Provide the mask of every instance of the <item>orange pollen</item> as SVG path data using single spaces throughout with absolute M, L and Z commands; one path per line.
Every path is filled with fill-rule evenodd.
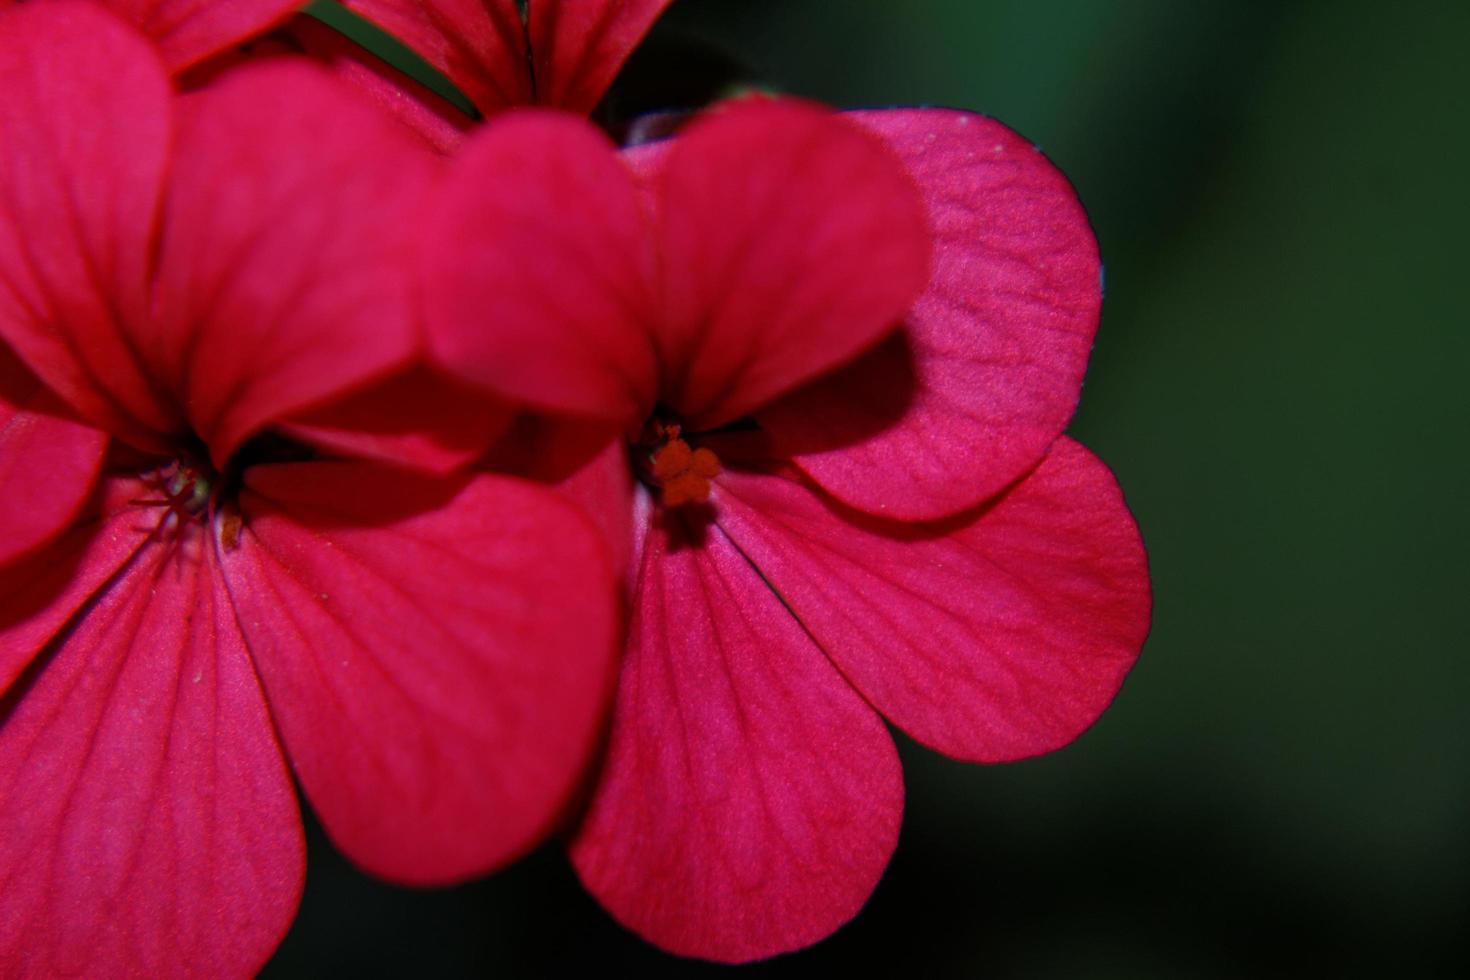
M 677 426 L 668 426 L 666 434 L 670 437 L 652 456 L 652 474 L 661 487 L 664 505 L 671 507 L 708 501 L 711 490 L 710 480 L 721 472 L 721 465 L 715 453 L 707 448 L 692 449 L 686 441 L 679 437 Z

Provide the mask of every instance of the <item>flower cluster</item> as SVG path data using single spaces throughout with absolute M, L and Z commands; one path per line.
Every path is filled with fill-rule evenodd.
M 31 0 L 0 13 L 0 974 L 232 975 L 258 970 L 290 925 L 304 880 L 304 845 L 293 777 L 337 847 L 363 868 L 398 883 L 439 884 L 494 870 L 558 831 L 584 884 L 619 922 L 670 952 L 730 962 L 813 944 L 855 915 L 896 847 L 904 785 L 888 722 L 948 756 L 990 763 L 1063 747 L 1105 710 L 1137 656 L 1150 616 L 1147 566 L 1138 533 L 1108 468 L 1062 431 L 1075 408 L 1102 299 L 1096 243 L 1070 185 L 1033 147 L 994 120 L 947 109 L 834 112 L 796 99 L 752 97 L 712 106 L 663 141 L 621 150 L 586 118 L 669 0 L 364 0 L 344 4 L 415 49 L 481 111 L 477 122 L 282 0 Z

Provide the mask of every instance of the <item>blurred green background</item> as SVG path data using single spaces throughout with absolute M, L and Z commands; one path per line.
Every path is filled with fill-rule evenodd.
M 1002 119 L 1039 144 L 1074 182 L 1094 219 L 1108 273 L 1103 323 L 1073 432 L 1114 466 L 1148 541 L 1156 593 L 1155 627 L 1137 667 L 1111 711 L 1073 746 L 1047 758 L 996 768 L 956 764 L 901 740 L 909 792 L 903 835 L 889 871 L 863 913 L 825 944 L 742 971 L 754 976 L 844 971 L 998 977 L 1470 976 L 1470 646 L 1466 637 L 1470 326 L 1465 234 L 1470 213 L 1470 4 L 911 0 L 679 0 L 656 32 L 654 52 L 704 41 L 773 86 L 845 106 L 936 104 L 973 108 Z M 266 975 L 539 975 L 597 970 L 640 975 L 731 972 L 664 956 L 615 926 L 583 892 L 554 845 L 494 878 L 439 893 L 396 890 L 354 873 L 315 830 L 301 916 Z M 637 68 L 657 81 L 659 57 Z

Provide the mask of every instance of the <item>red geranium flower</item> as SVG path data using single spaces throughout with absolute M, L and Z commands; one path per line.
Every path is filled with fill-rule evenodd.
M 501 476 L 434 476 L 321 453 L 321 447 L 438 465 L 478 452 L 503 420 L 483 407 L 442 439 L 414 431 L 410 420 L 454 410 L 418 362 L 421 352 L 404 232 L 439 163 L 400 129 L 308 66 L 279 64 L 244 69 L 211 90 L 176 99 L 153 47 L 124 23 L 87 4 L 26 4 L 0 15 L 0 637 L 0 964 L 20 975 L 233 976 L 259 968 L 287 929 L 302 889 L 303 839 L 291 778 L 298 778 L 331 837 L 362 867 L 402 882 L 445 882 L 483 871 L 530 847 L 561 814 L 598 732 L 616 649 L 616 584 L 599 534 L 554 491 Z
M 629 152 L 621 159 L 588 127 L 533 114 L 507 117 L 466 143 L 432 225 L 430 320 L 440 360 L 484 388 L 542 407 L 624 425 L 625 440 L 577 478 L 602 522 L 616 527 L 618 472 L 635 472 L 630 626 L 606 760 L 570 852 L 583 882 L 617 919 L 667 950 L 720 960 L 749 960 L 814 943 L 851 917 L 871 893 L 896 843 L 904 791 L 886 718 L 921 742 L 960 759 L 994 762 L 1044 753 L 1069 743 L 1105 709 L 1134 661 L 1147 629 L 1150 600 L 1145 558 L 1137 530 L 1108 468 L 1061 432 L 1075 406 L 1101 300 L 1095 239 L 1068 183 L 1034 148 L 994 121 L 943 109 L 861 113 L 843 119 L 797 104 L 763 102 L 727 106 L 668 143 Z M 533 462 L 558 452 L 552 438 L 522 448 Z

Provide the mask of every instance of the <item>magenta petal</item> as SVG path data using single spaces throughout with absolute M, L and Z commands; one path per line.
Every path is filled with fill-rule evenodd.
M 590 114 L 630 54 L 671 0 L 584 0 L 575 3 L 562 0 L 532 0 L 529 6 L 529 33 L 537 102 L 584 115 Z
M 151 37 L 158 46 L 164 61 L 172 71 L 177 72 L 281 22 L 301 5 L 301 0 L 101 0 L 105 5 L 126 18 Z
M 168 78 L 147 40 L 112 15 L 87 3 L 22 4 L 0 15 L 0 338 L 57 394 L 84 419 L 145 449 L 163 449 L 162 435 L 178 426 L 177 410 L 162 400 L 127 341 L 127 329 L 147 316 L 149 259 L 171 132 Z
M 334 841 L 353 859 L 376 874 L 411 883 L 443 882 L 485 871 L 524 851 L 547 833 L 566 807 L 600 730 L 611 677 L 618 621 L 614 579 L 598 535 L 575 510 L 548 489 L 496 476 L 440 481 L 357 463 L 307 463 L 249 470 L 241 504 L 245 522 L 238 548 L 223 557 L 229 585 L 276 720 L 304 789 Z
M 1076 406 L 1101 304 L 1100 263 L 1089 221 L 1066 178 L 1033 146 L 995 120 L 949 109 L 864 111 L 847 115 L 884 139 L 902 159 L 923 193 L 936 239 L 930 285 L 908 315 L 903 336 L 844 370 L 804 388 L 759 414 L 761 422 L 791 445 L 798 465 L 831 493 L 852 506 L 893 517 L 924 520 L 953 514 L 994 495 L 1036 464 L 1068 422 Z
M 965 760 L 996 762 L 1048 752 L 1070 742 L 1107 708 L 1134 662 L 1149 627 L 1150 595 L 1146 558 L 1136 526 L 1107 467 L 1081 445 L 1063 437 L 1034 472 L 988 507 L 936 524 L 906 524 L 879 520 L 829 503 L 793 479 L 728 472 L 719 478 L 719 522 L 761 571 L 847 677 L 889 720 L 926 745 Z
M 343 5 L 394 35 L 452 81 L 486 116 L 511 107 L 531 105 L 535 100 L 528 59 L 526 29 L 515 0 L 342 0 Z
M 875 713 L 842 678 L 730 542 L 714 527 L 702 532 L 678 526 L 673 535 L 656 527 L 646 546 L 606 760 L 588 812 L 571 845 L 571 857 L 585 885 L 620 922 L 670 952 L 724 961 L 749 961 L 807 945 L 831 933 L 855 914 L 873 890 L 896 843 L 903 802 L 902 775 L 893 742 Z M 706 532 L 702 545 L 689 537 Z
M 925 283 L 929 248 L 921 201 L 898 159 L 874 137 L 841 118 L 803 103 L 752 100 L 726 104 L 676 138 L 666 157 L 640 157 L 640 166 L 663 165 L 658 195 L 659 245 L 666 311 L 659 340 L 668 377 L 661 397 L 693 429 L 709 429 L 736 419 L 866 351 L 893 329 Z
M 652 408 L 658 367 L 648 324 L 651 256 L 632 181 L 607 139 L 587 124 L 560 113 L 525 111 L 508 115 L 481 130 L 464 145 L 425 225 L 425 314 L 437 357 L 442 366 L 507 398 L 546 408 L 629 423 Z
M 202 536 L 196 536 L 182 561 L 167 545 L 153 544 L 87 608 L 9 705 L 0 734 L 0 951 L 6 972 L 24 976 L 246 976 L 257 970 L 274 950 L 295 914 L 304 872 L 304 849 L 296 800 L 258 685 L 211 560 L 199 553 Z
M 87 601 L 144 545 L 157 521 L 156 515 L 150 520 L 129 502 L 149 494 L 149 490 L 137 479 L 104 478 L 91 503 L 62 535 L 0 569 L 0 693 L 4 692 L 33 659 Z
M 449 473 L 478 459 L 513 422 L 512 411 L 431 368 L 418 364 L 406 371 L 277 425 L 276 429 L 299 440 L 333 452 L 406 466 L 432 473 Z
M 103 432 L 72 420 L 67 411 L 4 346 L 0 344 L 0 566 L 61 532 L 71 521 L 89 495 L 101 465 L 108 438 Z
M 330 400 L 407 365 L 419 343 L 411 293 L 411 218 L 434 172 L 436 158 L 401 127 L 317 68 L 285 60 L 244 67 L 187 100 L 175 161 L 160 260 L 157 314 L 148 330 L 139 331 L 139 344 L 186 405 L 192 426 L 220 465 L 241 442 L 267 424 Z

